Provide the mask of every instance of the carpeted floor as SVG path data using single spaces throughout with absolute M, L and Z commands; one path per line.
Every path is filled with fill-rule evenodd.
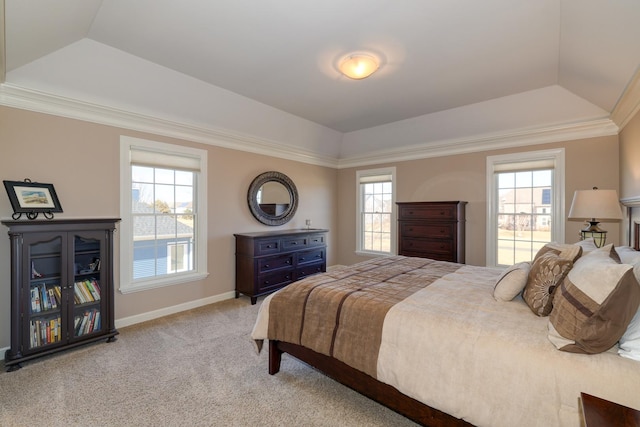
M 22 369 L 10 373 L 0 372 L 0 426 L 305 426 L 416 426 L 412 422 L 322 375 L 301 362 L 285 355 L 280 374 L 268 376 L 266 350 L 258 355 L 249 336 L 260 304 L 251 306 L 245 297 L 219 303 L 121 329 L 117 341 L 112 343 L 100 342 L 25 363 Z

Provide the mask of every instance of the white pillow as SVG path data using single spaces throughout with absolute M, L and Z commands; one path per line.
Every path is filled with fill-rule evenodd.
M 615 246 L 615 250 L 618 254 L 622 263 L 627 264 L 633 265 L 640 261 L 640 252 L 628 246 Z
M 588 239 L 581 240 L 575 243 L 574 245 L 582 247 L 583 251 L 583 255 L 594 250 L 598 249 L 595 243 L 593 238 L 586 238 Z
M 623 335 L 620 339 L 618 352 L 620 356 L 640 361 L 640 310 L 638 310 L 632 319 Z
M 523 262 L 512 265 L 503 271 L 503 272 L 497 280 L 494 288 L 493 297 L 498 301 L 511 301 L 519 294 L 520 294 L 525 287 L 531 266 L 531 263 L 527 262 Z

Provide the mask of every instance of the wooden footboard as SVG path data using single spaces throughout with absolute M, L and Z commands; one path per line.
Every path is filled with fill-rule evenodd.
M 313 367 L 333 379 L 347 386 L 365 396 L 424 426 L 439 427 L 472 427 L 472 425 L 462 420 L 430 407 L 401 393 L 392 386 L 382 383 L 370 376 L 349 366 L 338 360 L 298 345 L 277 341 L 269 341 L 269 373 L 273 375 L 279 372 L 282 353 L 287 353 Z

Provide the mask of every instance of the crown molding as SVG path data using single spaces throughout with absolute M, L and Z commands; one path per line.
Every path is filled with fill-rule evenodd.
M 179 139 L 236 150 L 286 159 L 314 165 L 337 168 L 337 159 L 268 140 L 240 134 L 231 131 L 182 123 L 68 98 L 5 83 L 0 85 L 0 105 L 111 126 Z
M 519 130 L 510 132 L 473 136 L 474 137 L 443 140 L 394 149 L 376 151 L 365 156 L 357 156 L 339 159 L 338 169 L 428 158 L 438 157 L 509 148 L 605 136 L 618 135 L 619 129 L 611 119 L 597 119 L 591 121 L 540 128 Z
M 620 129 L 611 119 L 601 119 L 577 123 L 460 138 L 443 140 L 370 152 L 365 155 L 339 159 L 295 148 L 281 143 L 214 128 L 204 127 L 157 118 L 110 107 L 103 106 L 4 83 L 0 85 L 0 105 L 132 130 L 236 150 L 291 160 L 309 164 L 339 169 L 469 153 L 603 136 L 617 135 Z
M 625 89 L 622 95 L 618 101 L 611 114 L 612 120 L 617 124 L 620 129 L 623 129 L 628 123 L 640 110 L 640 68 L 634 76 Z
M 635 196 L 633 197 L 629 197 L 620 199 L 620 201 L 624 206 L 629 207 L 636 207 L 640 206 L 640 196 Z

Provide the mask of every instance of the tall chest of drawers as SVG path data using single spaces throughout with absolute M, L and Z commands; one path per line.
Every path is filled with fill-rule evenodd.
M 465 207 L 468 202 L 460 201 L 444 201 L 442 202 L 398 202 L 398 255 L 421 257 L 452 262 L 465 263 Z
M 326 271 L 326 234 L 329 230 L 319 229 L 302 230 L 286 230 L 271 232 L 262 232 L 238 234 L 234 234 L 236 241 L 236 299 L 242 294 L 250 297 L 252 305 L 256 303 L 258 297 L 275 291 L 295 281 L 310 275 Z

